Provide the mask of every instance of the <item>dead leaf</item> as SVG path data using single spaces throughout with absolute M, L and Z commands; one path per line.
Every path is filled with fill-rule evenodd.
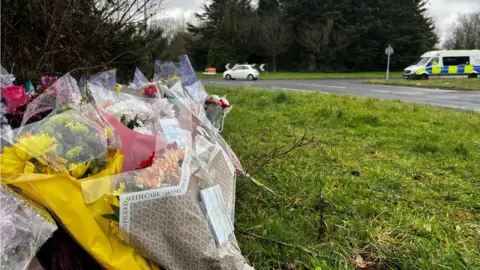
M 363 258 L 360 254 L 358 254 L 355 256 L 354 263 L 355 261 L 355 266 L 356 268 L 360 268 L 362 269 L 366 268 L 366 264 Z

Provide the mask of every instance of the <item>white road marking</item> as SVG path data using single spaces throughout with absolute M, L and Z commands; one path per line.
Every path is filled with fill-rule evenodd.
M 407 95 L 422 95 L 426 93 L 421 92 L 391 92 L 392 94 Z
M 321 87 L 326 88 L 331 88 L 340 89 L 344 89 L 347 87 L 340 86 L 336 86 L 324 85 L 310 84 L 296 83 L 296 85 L 303 86 L 309 86 L 323 88 Z
M 388 93 L 392 93 L 390 91 L 380 90 L 369 90 L 373 92 Z
M 274 87 L 270 87 L 270 89 L 277 90 L 285 90 L 290 91 L 305 92 L 315 92 L 313 91 L 299 89 L 289 88 Z

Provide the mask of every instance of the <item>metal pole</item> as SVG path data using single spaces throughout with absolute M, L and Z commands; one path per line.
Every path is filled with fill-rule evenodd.
M 388 54 L 387 67 L 386 76 L 386 80 L 389 80 L 389 72 L 390 60 L 391 52 L 390 54 L 391 50 L 391 45 L 389 45 L 388 50 Z

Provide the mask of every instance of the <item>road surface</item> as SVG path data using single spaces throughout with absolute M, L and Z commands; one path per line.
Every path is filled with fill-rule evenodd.
M 367 97 L 374 97 L 382 99 L 393 100 L 398 99 L 407 102 L 432 105 L 436 106 L 476 111 L 480 113 L 480 91 L 476 92 L 431 89 L 396 86 L 388 86 L 361 84 L 362 80 L 348 79 L 328 79 L 306 80 L 272 80 L 244 81 L 240 80 L 230 81 L 210 79 L 202 79 L 203 85 L 230 86 L 240 86 L 252 88 L 259 88 L 275 90 L 281 90 L 303 92 L 310 92 L 315 91 L 327 94 L 343 94 Z

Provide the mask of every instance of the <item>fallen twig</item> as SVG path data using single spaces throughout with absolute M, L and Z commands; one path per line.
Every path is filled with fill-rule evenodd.
M 254 233 L 247 231 L 238 231 L 241 233 L 245 235 L 251 236 L 259 239 L 271 242 L 277 244 L 289 247 L 298 249 L 309 254 L 313 254 L 315 253 L 299 245 L 294 245 L 277 240 L 269 238 L 264 236 L 258 235 Z

